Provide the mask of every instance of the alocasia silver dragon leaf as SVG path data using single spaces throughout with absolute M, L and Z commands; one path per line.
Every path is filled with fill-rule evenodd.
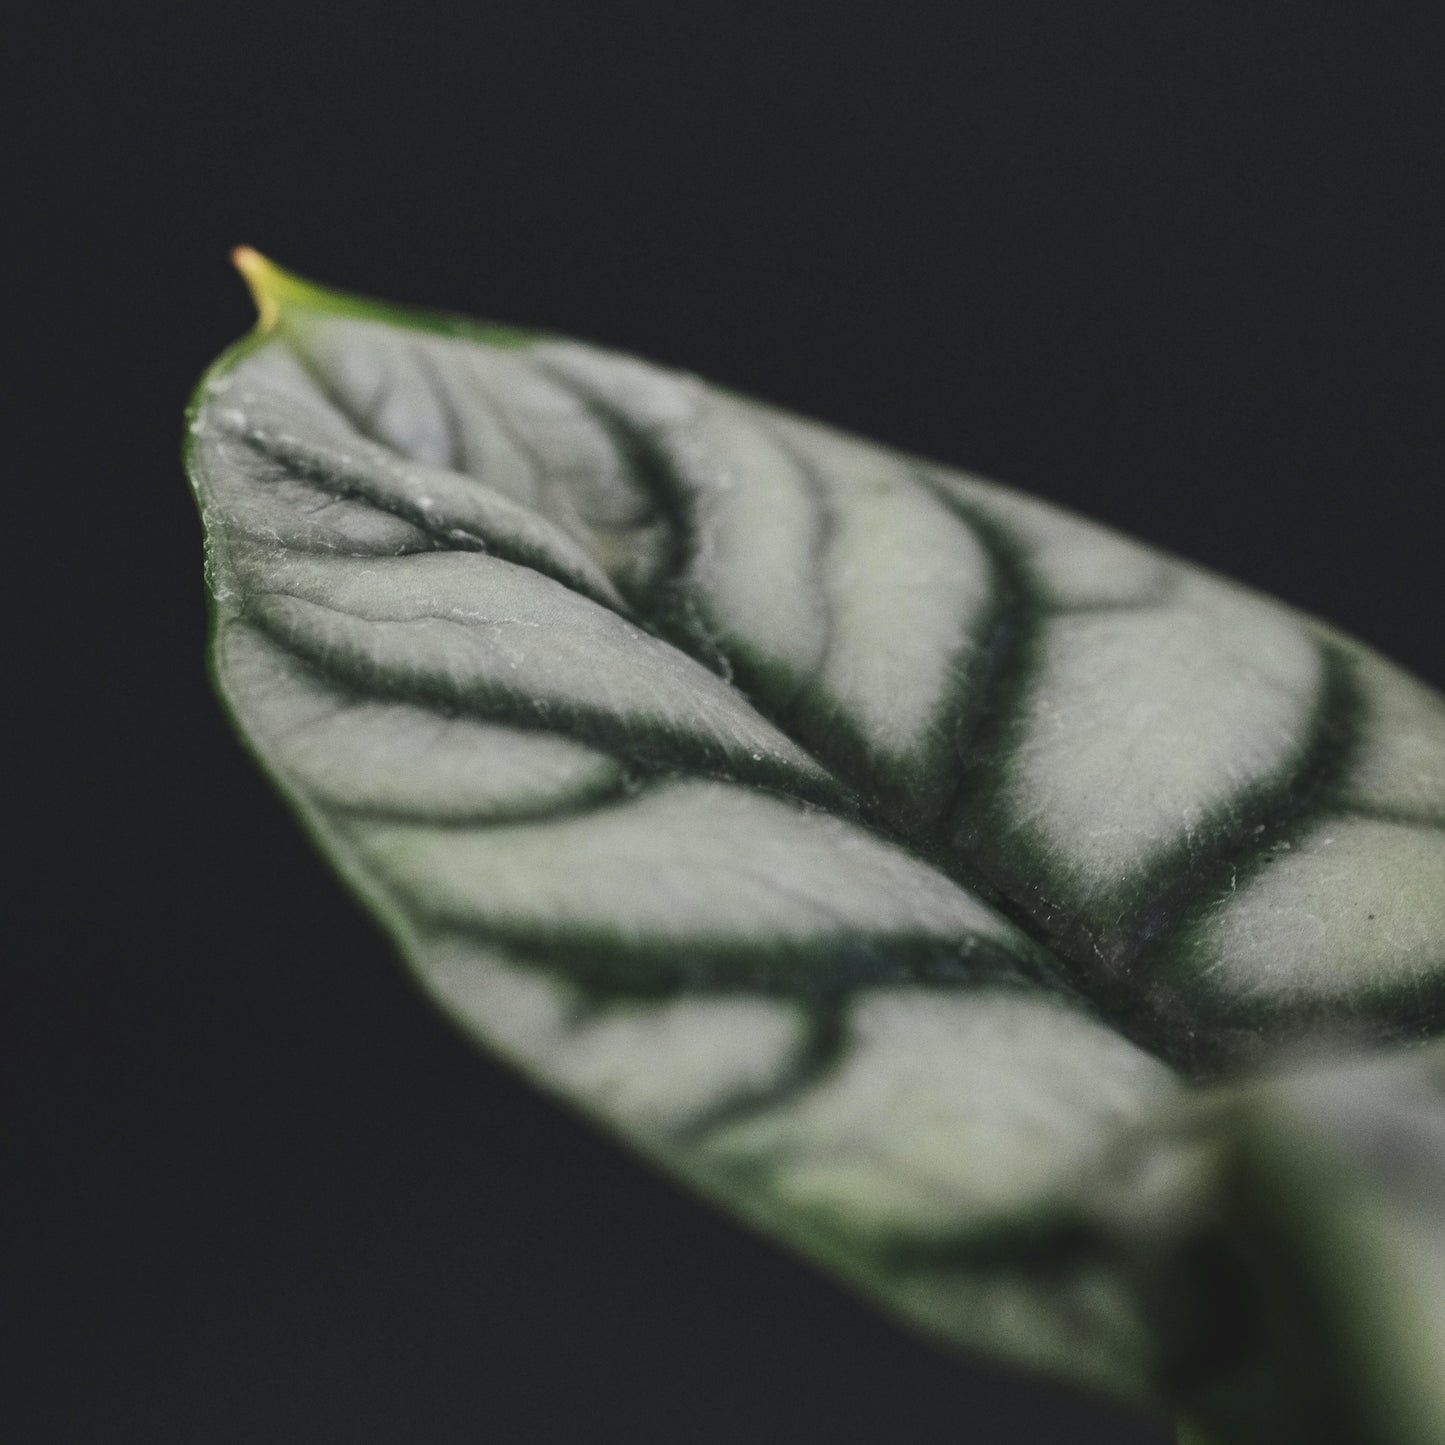
M 1377 1221 L 1402 1210 L 1441 1270 L 1439 1140 L 1433 1218 L 1426 1184 L 1379 1180 L 1380 1129 L 1406 1094 L 1415 1131 L 1445 1128 L 1428 1048 L 1445 1000 L 1445 701 L 1365 648 L 1276 603 L 1013 492 L 586 344 L 381 308 L 308 285 L 243 251 L 262 322 L 206 375 L 194 403 L 187 458 L 206 527 L 217 680 L 239 726 L 329 858 L 390 929 L 419 980 L 461 1027 L 717 1201 L 825 1263 L 930 1334 L 1166 1409 L 1186 1405 L 1239 1439 L 1283 1440 L 1305 1431 L 1292 1362 L 1303 1319 L 1351 1317 L 1342 1266 L 1307 1307 L 1293 1284 L 1350 1236 L 1364 1258 L 1404 1236 Z M 1211 1345 L 1220 1272 L 1243 1294 L 1259 1343 L 1232 1351 Z M 1325 1046 L 1381 1084 L 1302 1086 Z M 1311 1180 L 1355 1168 L 1378 1209 Z M 1345 1330 L 1322 1326 L 1318 1357 L 1352 1361 Z M 1375 1424 L 1363 1405 L 1358 1439 L 1425 1440 Z

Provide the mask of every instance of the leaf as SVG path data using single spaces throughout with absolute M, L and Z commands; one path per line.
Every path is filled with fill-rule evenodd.
M 1255 1373 L 1272 1377 L 1276 1416 L 1259 1437 L 1359 1442 L 1363 1445 L 1431 1445 L 1440 1439 L 1445 1409 L 1445 1236 L 1440 1215 L 1445 1198 L 1445 1051 L 1438 1042 L 1425 1049 L 1391 1050 L 1364 1057 L 1318 1060 L 1247 1087 L 1233 1103 L 1225 1179 L 1232 1234 L 1259 1297 Z M 1239 1412 L 1230 1385 L 1203 1400 L 1203 1407 L 1231 1425 Z M 1259 1391 L 1248 1404 L 1258 1429 Z
M 192 413 L 187 459 L 206 527 L 217 680 L 240 728 L 327 855 L 389 928 L 420 981 L 462 1028 L 705 1193 L 828 1265 L 929 1334 L 1156 1405 L 1179 1397 L 1181 1371 L 1199 1371 L 1209 1296 L 1183 1265 L 1222 1198 L 1218 1138 L 1200 1145 L 1183 1126 L 1211 1081 L 1253 1070 L 1291 1041 L 1415 1041 L 1438 1030 L 1445 977 L 1445 701 L 1369 651 L 1280 605 L 971 475 L 898 454 L 656 367 L 579 343 L 381 308 L 312 287 L 243 252 L 262 324 L 203 380 Z

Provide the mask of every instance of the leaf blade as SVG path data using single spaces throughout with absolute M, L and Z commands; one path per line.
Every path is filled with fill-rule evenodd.
M 271 294 L 264 329 L 202 383 L 188 452 L 207 528 L 220 683 L 242 727 L 334 861 L 388 924 L 425 985 L 463 1026 L 705 1192 L 812 1253 L 930 1332 L 1142 1399 L 1158 1395 L 1171 1347 L 1138 1280 L 1140 1243 L 1107 1204 L 1128 1155 L 1170 1135 L 1189 1075 L 1248 1064 L 1254 1050 L 1323 1026 L 1407 1038 L 1436 1028 L 1445 944 L 1433 881 L 1444 874 L 1445 704 L 1380 660 L 1268 601 L 997 488 L 574 342 L 428 326 L 307 288 Z M 1295 920 L 1322 896 L 1334 913 L 1324 957 Z M 1393 847 L 1395 888 L 1357 861 Z M 1371 903 L 1389 926 L 1361 931 Z

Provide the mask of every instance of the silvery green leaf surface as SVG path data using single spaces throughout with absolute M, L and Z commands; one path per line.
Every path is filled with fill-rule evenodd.
M 307 286 L 246 252 L 262 325 L 207 373 L 193 407 L 187 459 L 206 530 L 216 678 L 241 732 L 328 857 L 388 928 L 422 986 L 461 1028 L 712 1199 L 836 1271 L 929 1336 L 1149 1404 L 1172 1404 L 1210 1303 L 1177 1260 L 1229 1208 L 1214 1143 L 1183 1145 L 1200 1098 L 1307 1039 L 1366 1048 L 1428 1039 L 1445 1002 L 1445 700 L 1364 647 L 1277 603 L 968 473 L 895 452 L 594 345 L 398 312 Z

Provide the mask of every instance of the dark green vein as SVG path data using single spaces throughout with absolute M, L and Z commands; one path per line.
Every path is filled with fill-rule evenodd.
M 982 856 L 985 840 L 979 834 L 978 802 L 982 793 L 994 787 L 994 774 L 1011 743 L 1034 672 L 1032 651 L 1043 609 L 1023 548 L 1002 526 L 945 486 L 924 467 L 914 470 L 915 479 L 972 533 L 987 557 L 993 575 L 992 600 L 979 647 L 969 668 L 953 724 L 956 780 L 938 815 L 953 847 L 974 858 Z
M 820 1019 L 820 1041 L 829 1041 L 828 1013 L 841 1010 L 859 989 L 918 984 L 952 991 L 1006 983 L 1037 990 L 1043 981 L 1037 968 L 988 939 L 965 933 L 949 940 L 902 933 L 870 937 L 824 932 L 794 940 L 727 938 L 693 934 L 684 939 L 626 936 L 607 926 L 576 923 L 559 926 L 492 920 L 483 925 L 428 907 L 393 887 L 382 870 L 369 862 L 366 866 L 392 894 L 401 910 L 439 944 L 456 937 L 475 949 L 497 949 L 518 966 L 569 982 L 591 1010 L 602 1010 L 619 1000 L 664 1002 L 678 997 L 723 997 L 748 994 L 793 1002 Z
M 239 432 L 240 441 L 259 456 L 285 470 L 291 477 L 310 483 L 339 500 L 357 501 L 415 527 L 430 543 L 433 550 L 453 552 L 486 552 L 540 573 L 636 624 L 638 619 L 618 600 L 593 586 L 586 577 L 560 564 L 542 547 L 496 533 L 484 537 L 460 526 L 450 525 L 434 512 L 391 493 L 382 479 L 372 476 L 363 464 L 316 452 L 310 444 L 253 430 Z M 382 446 L 404 466 L 407 460 L 381 442 L 372 444 Z M 475 485 L 486 485 L 464 472 L 454 473 Z M 375 554 L 365 553 L 367 561 L 381 561 Z
M 466 681 L 399 667 L 382 669 L 342 648 L 321 643 L 275 608 L 265 606 L 268 601 L 297 601 L 355 621 L 354 615 L 326 604 L 281 593 L 252 592 L 244 601 L 242 619 L 332 684 L 367 696 L 414 703 L 450 715 L 459 713 L 567 737 L 655 768 L 681 767 L 697 775 L 748 785 L 761 785 L 796 800 L 824 804 L 847 815 L 847 799 L 827 775 L 813 777 L 765 755 L 757 760 L 747 749 L 731 750 L 633 718 L 619 717 L 606 708 L 569 701 L 535 699 L 496 681 L 477 679 Z
M 1427 831 L 1445 831 L 1445 813 L 1438 810 L 1424 810 L 1418 811 L 1405 807 L 1392 807 L 1364 802 L 1357 802 L 1346 798 L 1330 810 L 1329 816 L 1338 817 L 1344 820 L 1353 819 L 1400 825 Z
M 468 814 L 440 814 L 434 811 L 371 804 L 349 803 L 341 800 L 317 799 L 317 806 L 333 818 L 337 826 L 376 824 L 422 827 L 441 833 L 475 832 L 517 824 L 563 824 L 592 817 L 620 802 L 633 800 L 644 788 L 634 780 L 625 777 L 590 789 L 580 789 L 561 800 L 518 802 L 510 806 L 496 806 Z
M 1119 923 L 1093 940 L 1117 998 L 1116 1011 L 1148 1010 L 1156 1051 L 1180 1067 L 1209 1074 L 1228 1061 L 1208 1032 L 1197 1028 L 1201 992 L 1170 967 L 1175 950 L 1220 899 L 1261 872 L 1279 850 L 1295 846 L 1320 817 L 1330 811 L 1358 751 L 1365 708 L 1350 654 L 1327 640 L 1319 642 L 1323 674 L 1309 729 L 1291 759 L 1269 779 L 1229 800 L 1197 833 L 1206 842 L 1186 841 L 1164 852 L 1135 884 L 1135 895 L 1148 900 L 1128 910 Z
M 728 677 L 728 667 L 714 642 L 687 608 L 687 590 L 683 582 L 697 543 L 690 509 L 669 459 L 653 434 L 598 392 L 581 384 L 558 366 L 538 357 L 525 357 L 535 374 L 573 400 L 601 431 L 627 471 L 640 483 L 665 521 L 669 540 L 663 567 L 627 599 L 640 611 L 653 617 L 654 623 L 668 639 L 692 645 L 683 648 L 712 670 Z
M 824 996 L 815 1000 L 807 1010 L 807 1036 L 786 1070 L 766 1085 L 729 1094 L 675 1133 L 676 1142 L 684 1146 L 699 1145 L 722 1129 L 789 1105 L 832 1073 L 844 1057 L 849 1040 L 845 1004 L 851 990 L 844 990 L 835 997 Z

